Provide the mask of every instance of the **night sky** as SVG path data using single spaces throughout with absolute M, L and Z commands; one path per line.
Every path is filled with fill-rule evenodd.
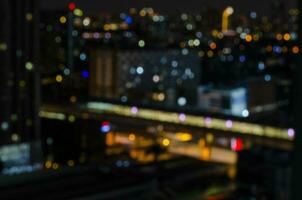
M 196 12 L 200 10 L 200 6 L 205 5 L 209 5 L 221 9 L 225 6 L 230 5 L 234 6 L 237 11 L 241 12 L 245 12 L 253 10 L 257 11 L 261 13 L 269 13 L 271 9 L 270 10 L 271 3 L 276 0 L 112 0 L 108 1 L 104 0 L 74 0 L 78 5 L 86 11 L 97 12 L 114 12 L 125 11 L 132 7 L 136 7 L 140 8 L 145 7 L 152 7 L 162 12 L 172 12 L 177 11 Z M 43 9 L 60 9 L 64 7 L 71 0 L 40 0 Z M 295 7 L 296 0 L 284 0 L 287 7 Z

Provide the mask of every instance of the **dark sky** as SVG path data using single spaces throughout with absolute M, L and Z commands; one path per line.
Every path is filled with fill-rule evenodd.
M 228 5 L 234 6 L 236 10 L 244 12 L 254 10 L 263 13 L 269 13 L 272 2 L 277 0 L 74 0 L 78 5 L 84 9 L 84 11 L 88 11 L 99 12 L 97 11 L 114 12 L 125 11 L 132 7 L 140 7 L 138 8 L 149 6 L 153 7 L 160 11 L 167 12 L 179 11 L 180 10 L 190 12 L 195 12 L 199 10 L 200 6 L 205 5 L 210 5 L 214 7 L 222 9 Z M 63 8 L 70 0 L 40 0 L 42 8 L 57 9 Z M 283 0 L 287 7 L 295 7 L 295 2 L 298 0 Z

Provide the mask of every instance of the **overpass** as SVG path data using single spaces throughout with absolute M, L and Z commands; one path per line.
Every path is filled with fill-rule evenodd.
M 129 119 L 150 121 L 154 122 L 171 124 L 177 126 L 189 126 L 195 128 L 199 128 L 216 131 L 221 131 L 227 134 L 228 133 L 234 134 L 240 136 L 251 136 L 260 137 L 268 139 L 275 139 L 289 142 L 293 141 L 295 134 L 295 130 L 292 128 L 283 128 L 259 124 L 246 122 L 238 120 L 218 118 L 209 116 L 194 115 L 185 113 L 180 113 L 172 111 L 165 111 L 157 109 L 153 109 L 142 107 L 131 106 L 105 102 L 89 102 L 75 107 L 67 107 L 56 105 L 48 105 L 46 104 L 41 107 L 39 114 L 41 118 L 45 118 L 59 120 L 68 120 L 70 116 L 74 117 L 87 118 L 87 119 L 95 115 L 108 115 L 126 118 Z

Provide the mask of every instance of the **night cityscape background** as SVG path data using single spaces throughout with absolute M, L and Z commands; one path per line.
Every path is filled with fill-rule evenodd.
M 298 135 L 302 130 L 300 120 L 302 95 L 301 47 L 300 34 L 301 30 L 299 2 L 292 0 L 251 1 L 219 0 L 188 1 L 130 0 L 98 1 L 0 0 L 0 7 L 0 126 L 0 199 L 111 199 L 242 200 L 301 200 L 300 184 L 302 161 L 299 155 L 302 147 L 302 138 Z

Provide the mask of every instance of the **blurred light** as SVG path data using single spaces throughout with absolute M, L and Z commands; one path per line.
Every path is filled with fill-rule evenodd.
M 20 139 L 19 135 L 15 133 L 13 133 L 11 137 L 11 140 L 14 142 L 18 142 Z
M 87 57 L 85 53 L 81 53 L 80 56 L 80 60 L 85 61 Z
M 252 38 L 253 39 L 251 35 L 249 33 L 248 36 L 247 34 L 245 38 L 246 42 L 252 42 Z
M 183 122 L 184 121 L 186 120 L 186 115 L 184 113 L 180 113 L 178 117 L 179 120 Z
M 184 97 L 179 97 L 177 101 L 179 106 L 185 106 L 187 102 L 186 98 Z
M 266 76 L 265 74 L 264 80 L 267 82 L 271 81 L 271 75 L 267 74 Z
M 288 33 L 286 33 L 286 35 L 285 33 L 283 37 L 285 41 L 289 41 L 291 39 L 291 35 Z
M 83 11 L 80 9 L 77 8 L 73 11 L 74 15 L 75 15 L 79 17 L 83 16 Z
M 132 107 L 131 110 L 132 115 L 133 114 L 137 114 L 138 112 L 138 108 L 136 107 Z
M 233 138 L 231 141 L 231 149 L 234 151 L 242 151 L 243 149 L 243 143 L 241 139 L 237 138 Z
M 59 20 L 60 22 L 60 23 L 64 24 L 68 21 L 67 20 L 65 16 L 61 16 Z
M 75 8 L 76 10 L 76 4 L 73 2 L 72 2 L 68 4 L 68 8 L 70 11 L 74 11 Z
M 249 116 L 249 111 L 246 109 L 242 111 L 242 116 L 246 118 L 247 117 Z
M 29 62 L 26 62 L 25 64 L 25 68 L 29 71 L 33 70 L 34 66 L 33 63 Z
M 82 73 L 82 77 L 86 79 L 89 78 L 89 72 L 87 70 L 83 70 Z
M 232 128 L 233 127 L 233 123 L 232 120 L 227 120 L 226 123 L 226 127 L 228 128 Z
M 256 19 L 257 17 L 257 13 L 254 11 L 250 13 L 250 16 L 252 19 Z
M 137 66 L 136 72 L 139 74 L 143 74 L 144 72 L 144 71 L 143 67 L 139 66 L 138 68 Z
M 61 75 L 57 75 L 56 77 L 56 81 L 59 83 L 63 81 L 63 77 Z
M 67 163 L 69 167 L 75 166 L 73 165 L 75 164 L 73 160 L 69 160 Z
M 71 96 L 70 98 L 70 102 L 74 103 L 77 102 L 77 97 L 75 96 Z
M 165 139 L 164 138 L 162 142 L 163 146 L 165 146 L 166 147 L 170 145 L 170 140 L 166 138 Z
M 145 45 L 145 41 L 143 40 L 139 40 L 138 45 L 139 47 L 143 48 Z
M 48 161 L 45 162 L 45 166 L 48 170 L 49 169 L 52 167 L 52 162 L 48 160 Z
M 70 11 L 71 11 L 75 10 L 76 6 L 77 5 L 73 2 L 72 2 L 68 4 L 68 7 Z
M 89 17 L 85 17 L 83 21 L 83 25 L 85 26 L 89 26 L 91 22 L 91 21 Z
M 153 78 L 153 82 L 158 83 L 160 81 L 160 77 L 158 75 L 154 75 Z
M 239 61 L 242 63 L 246 61 L 246 57 L 243 55 L 242 54 L 239 58 Z
M 68 115 L 68 121 L 72 123 L 75 122 L 76 118 L 74 115 L 70 115 L 69 117 Z
M 10 125 L 6 122 L 2 122 L 1 125 L 1 129 L 5 131 L 8 130 L 9 126 Z
M 135 134 L 131 133 L 128 137 L 128 138 L 130 141 L 134 141 L 136 138 Z
M 176 133 L 176 138 L 181 141 L 185 142 L 193 140 L 192 139 L 192 135 L 188 133 Z
M 125 20 L 126 23 L 128 24 L 132 24 L 133 22 L 133 20 L 131 16 L 127 16 Z
M 292 49 L 292 51 L 294 54 L 298 54 L 300 52 L 300 48 L 298 46 L 294 46 Z
M 295 136 L 295 130 L 291 128 L 289 129 L 288 130 L 288 136 L 292 138 L 296 137 Z
M 102 122 L 100 129 L 100 132 L 104 133 L 108 133 L 111 129 L 109 121 L 106 121 Z
M 264 70 L 265 68 L 265 64 L 263 62 L 259 62 L 258 65 L 258 69 L 260 70 Z
M 206 126 L 210 126 L 212 122 L 212 119 L 210 117 L 206 117 L 205 120 L 205 122 Z

